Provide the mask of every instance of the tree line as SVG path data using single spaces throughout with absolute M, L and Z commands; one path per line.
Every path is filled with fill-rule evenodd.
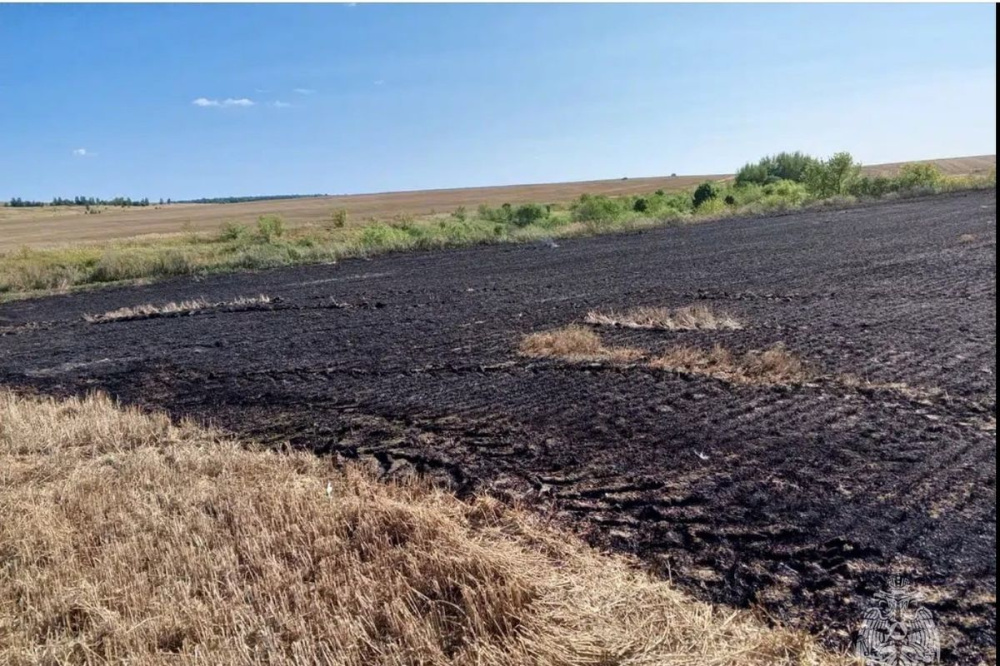
M 105 199 L 94 197 L 77 196 L 72 199 L 68 198 L 56 197 L 49 202 L 23 199 L 19 197 L 15 197 L 9 200 L 5 205 L 12 208 L 27 207 L 62 206 L 75 206 L 94 207 L 98 206 L 131 207 L 135 206 L 142 207 L 151 205 L 149 198 L 135 199 L 128 197 L 117 197 L 110 199 Z M 165 204 L 164 200 L 160 199 L 158 204 Z M 165 202 L 170 204 L 170 199 Z
M 15 208 L 24 207 L 71 206 L 96 207 L 100 206 L 121 207 L 143 207 L 152 205 L 149 198 L 135 199 L 128 197 L 117 197 L 110 199 L 105 199 L 94 197 L 77 196 L 73 198 L 54 197 L 50 202 L 31 200 L 15 197 L 4 203 L 4 206 Z M 271 195 L 237 196 L 176 200 L 159 198 L 158 205 L 179 203 L 219 204 L 316 197 L 327 196 L 323 194 L 292 194 L 290 195 Z

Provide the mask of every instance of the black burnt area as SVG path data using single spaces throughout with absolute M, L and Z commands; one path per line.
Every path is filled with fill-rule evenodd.
M 653 569 L 705 600 L 762 608 L 778 620 L 813 631 L 838 650 L 846 647 L 869 598 L 894 571 L 935 592 L 928 605 L 939 620 L 947 663 L 975 664 L 995 646 L 996 531 L 995 372 L 995 190 L 837 210 L 824 210 L 523 246 L 490 246 L 347 261 L 334 265 L 181 280 L 0 305 L 0 383 L 63 395 L 102 389 L 125 402 L 191 416 L 258 439 L 372 462 L 391 475 L 415 469 L 462 492 L 487 491 L 530 503 L 570 524 L 595 545 L 636 554 Z M 780 341 L 830 375 L 853 373 L 872 381 L 942 389 L 944 395 L 923 401 L 892 390 L 854 390 L 831 382 L 799 387 L 733 387 L 717 381 L 648 370 L 525 359 L 515 353 L 521 335 L 581 320 L 589 309 L 708 303 L 748 322 L 743 331 L 661 333 L 604 329 L 605 339 L 655 350 L 678 343 L 756 350 Z M 126 306 L 203 297 L 214 302 L 263 293 L 279 300 L 264 308 L 87 325 L 81 316 Z

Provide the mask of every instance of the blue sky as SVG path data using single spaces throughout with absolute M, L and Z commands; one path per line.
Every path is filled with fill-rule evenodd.
M 0 199 L 83 195 L 164 198 L 289 193 L 340 193 L 732 171 L 742 163 L 773 151 L 801 149 L 822 156 L 845 148 L 866 163 L 996 152 L 996 58 L 995 5 L 332 5 L 0 5 Z

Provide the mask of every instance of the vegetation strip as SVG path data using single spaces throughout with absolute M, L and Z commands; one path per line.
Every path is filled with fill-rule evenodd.
M 592 311 L 587 314 L 584 321 L 589 324 L 601 326 L 611 326 L 640 329 L 675 331 L 680 330 L 738 330 L 743 328 L 742 322 L 725 312 L 716 312 L 706 305 L 684 306 L 673 311 L 662 307 L 642 307 L 633 309 L 623 313 Z
M 447 216 L 430 216 L 420 219 L 404 216 L 349 225 L 346 211 L 339 209 L 309 226 L 287 229 L 281 217 L 261 216 L 255 228 L 230 223 L 214 236 L 191 233 L 46 249 L 23 249 L 0 253 L 0 297 L 7 298 L 89 285 L 215 272 L 261 269 L 295 264 L 333 262 L 344 258 L 370 256 L 381 252 L 450 247 L 499 242 L 528 242 L 713 219 L 737 215 L 762 214 L 793 210 L 810 205 L 845 204 L 861 199 L 878 199 L 971 189 L 995 187 L 995 170 L 984 176 L 944 176 L 934 165 L 922 163 L 902 165 L 897 176 L 865 175 L 847 152 L 823 161 L 799 154 L 783 153 L 743 167 L 731 183 L 705 182 L 692 191 L 664 192 L 615 197 L 585 194 L 570 205 L 532 203 L 494 207 L 482 205 L 474 213 L 461 206 Z
M 237 310 L 243 310 L 256 309 L 268 305 L 273 301 L 270 297 L 262 294 L 256 297 L 240 297 L 229 301 L 211 302 L 204 299 L 196 299 L 178 302 L 170 302 L 163 305 L 146 304 L 142 305 L 125 307 L 100 314 L 86 314 L 82 317 L 89 323 L 104 323 L 116 321 L 133 320 L 169 316 L 178 316 L 197 313 L 201 311 L 218 309 Z

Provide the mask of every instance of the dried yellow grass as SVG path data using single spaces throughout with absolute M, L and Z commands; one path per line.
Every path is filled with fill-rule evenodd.
M 633 568 L 626 560 L 592 551 L 573 537 L 541 525 L 529 515 L 484 497 L 467 503 L 421 483 L 385 485 L 356 469 L 338 470 L 330 460 L 299 452 L 277 452 L 246 447 L 212 432 L 118 407 L 102 396 L 62 401 L 21 397 L 0 390 L 0 662 L 6 666 L 46 664 L 212 664 L 467 665 L 832 666 L 849 660 L 820 651 L 805 634 L 766 627 L 751 616 L 698 602 Z
M 643 352 L 637 349 L 621 347 L 608 347 L 604 345 L 599 335 L 589 328 L 577 325 L 569 325 L 559 329 L 529 334 L 522 339 L 519 350 L 523 355 L 539 358 L 559 358 L 575 362 L 602 361 L 621 363 L 634 361 L 642 357 Z
M 837 384 L 849 388 L 872 390 L 887 390 L 898 394 L 908 399 L 928 401 L 946 395 L 945 391 L 937 387 L 929 387 L 913 386 L 904 382 L 879 382 L 868 380 L 853 374 L 842 374 L 833 379 Z
M 170 302 L 162 305 L 146 304 L 121 308 L 100 314 L 85 314 L 84 318 L 87 322 L 94 323 L 139 319 L 157 316 L 186 314 L 202 310 L 216 308 L 248 308 L 271 303 L 271 297 L 262 294 L 256 297 L 239 297 L 230 301 L 210 302 L 202 298 L 176 302 Z
M 675 331 L 680 330 L 738 330 L 743 328 L 743 324 L 730 314 L 723 312 L 717 313 L 705 304 L 682 307 L 672 311 L 664 307 L 639 307 L 623 313 L 592 311 L 586 315 L 585 322 L 592 325 L 615 326 L 628 328 Z
M 679 346 L 669 349 L 662 355 L 650 361 L 650 366 L 659 369 L 708 376 L 738 384 L 797 384 L 813 379 L 817 374 L 801 360 L 779 343 L 763 351 L 750 351 L 741 356 L 734 355 L 730 350 L 718 345 L 707 351 L 689 346 Z

